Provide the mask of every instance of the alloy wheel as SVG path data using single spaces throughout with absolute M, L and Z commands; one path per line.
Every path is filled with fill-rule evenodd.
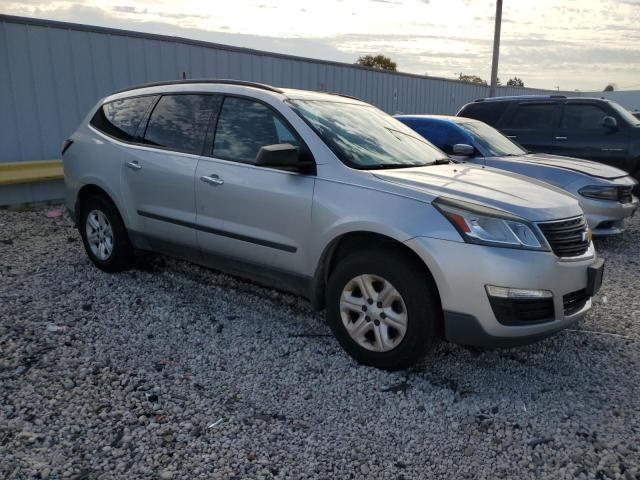
M 106 215 L 99 210 L 93 210 L 87 215 L 85 229 L 87 242 L 91 251 L 95 257 L 102 261 L 107 261 L 113 253 L 114 236 L 112 227 Z
M 362 274 L 350 280 L 343 289 L 340 299 L 340 313 L 343 324 L 352 339 L 361 347 L 371 351 L 380 352 L 387 352 L 398 346 L 405 336 L 407 330 L 408 314 L 404 300 L 396 288 L 388 281 L 380 276 L 369 274 Z

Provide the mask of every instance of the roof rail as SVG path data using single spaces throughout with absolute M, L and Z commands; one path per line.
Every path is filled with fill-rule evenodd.
M 284 93 L 281 89 L 265 84 L 247 81 L 227 79 L 185 79 L 183 80 L 178 80 L 154 82 L 138 85 L 114 91 L 113 94 L 121 93 L 138 89 L 151 87 L 162 86 L 188 84 L 223 84 L 243 86 L 256 88 L 270 91 L 278 93 Z
M 512 100 L 533 100 L 556 99 L 564 99 L 568 98 L 564 95 L 516 95 L 512 96 L 504 96 L 494 97 L 480 98 L 473 101 L 475 102 L 494 101 L 498 101 L 505 100 L 503 101 Z

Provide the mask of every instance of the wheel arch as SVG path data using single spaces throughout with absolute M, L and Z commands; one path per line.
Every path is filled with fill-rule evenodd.
M 79 188 L 75 199 L 73 216 L 77 225 L 80 217 L 80 209 L 83 202 L 87 199 L 94 195 L 101 195 L 107 198 L 114 205 L 126 227 L 129 224 L 126 212 L 119 204 L 117 200 L 117 196 L 107 187 L 98 181 L 89 180 Z
M 310 298 L 314 309 L 321 310 L 325 308 L 325 295 L 327 282 L 331 273 L 340 260 L 352 253 L 366 249 L 382 248 L 397 251 L 417 264 L 434 286 L 439 301 L 440 295 L 436 281 L 432 273 L 420 256 L 404 243 L 396 239 L 386 235 L 370 231 L 354 231 L 340 235 L 332 240 L 325 248 L 321 255 L 312 280 Z

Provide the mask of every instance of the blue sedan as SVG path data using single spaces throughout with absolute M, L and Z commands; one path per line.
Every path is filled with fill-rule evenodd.
M 627 172 L 604 164 L 574 158 L 530 153 L 492 127 L 480 121 L 462 117 L 426 115 L 399 115 L 395 117 L 407 125 L 444 152 L 454 161 L 462 161 L 505 170 L 522 175 L 560 187 L 577 197 L 586 216 L 594 235 L 607 235 L 619 233 L 624 230 L 625 220 L 635 212 L 640 202 L 631 192 L 637 183 Z

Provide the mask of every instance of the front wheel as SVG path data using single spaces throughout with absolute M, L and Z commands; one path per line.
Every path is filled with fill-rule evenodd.
M 438 327 L 443 319 L 438 294 L 434 283 L 430 276 L 417 262 L 401 252 L 380 249 L 372 251 L 352 254 L 340 262 L 330 276 L 327 291 L 327 321 L 342 347 L 360 363 L 388 370 L 396 370 L 409 367 L 431 350 L 438 338 Z

